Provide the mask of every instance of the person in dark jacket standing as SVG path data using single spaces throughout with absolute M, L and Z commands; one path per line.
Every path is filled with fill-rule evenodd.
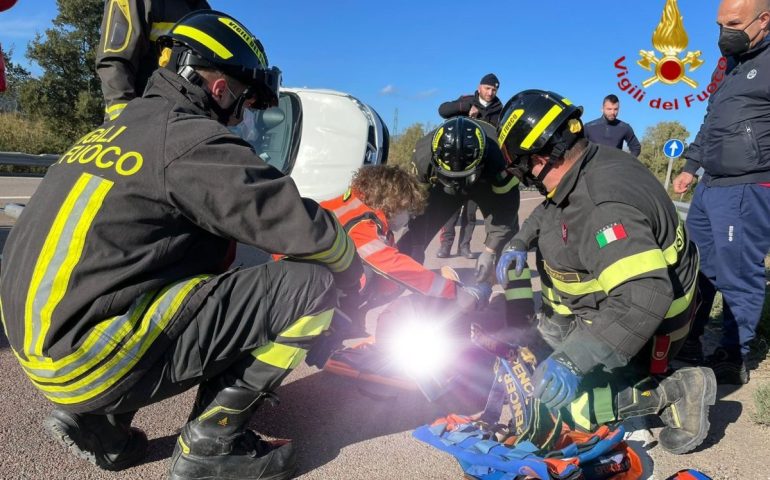
M 482 120 L 497 128 L 502 105 L 497 95 L 499 87 L 499 81 L 495 74 L 489 73 L 482 78 L 475 94 L 462 96 L 458 100 L 442 103 L 439 108 L 439 114 L 446 119 L 456 116 L 466 116 Z M 445 258 L 451 256 L 451 248 L 455 238 L 455 227 L 459 218 L 460 230 L 458 249 L 458 255 L 468 258 L 474 258 L 470 245 L 475 227 L 476 213 L 478 205 L 471 200 L 463 204 L 449 219 L 440 232 L 440 246 L 436 255 L 440 258 Z
M 719 7 L 717 21 L 720 26 L 719 48 L 726 59 L 726 67 L 715 71 L 713 79 L 719 83 L 718 89 L 710 96 L 705 118 L 698 134 L 685 153 L 686 162 L 683 171 L 673 181 L 675 193 L 684 193 L 693 181 L 696 171 L 703 167 L 704 173 L 696 187 L 687 219 L 687 226 L 701 253 L 701 278 L 700 287 L 703 298 L 690 339 L 683 352 L 683 358 L 697 363 L 703 356 L 700 339 L 707 321 L 716 290 L 722 293 L 724 304 L 723 333 L 720 346 L 705 360 L 714 370 L 720 383 L 745 384 L 750 379 L 745 360 L 763 309 L 766 285 L 764 259 L 770 248 L 770 90 L 766 87 L 770 73 L 770 0 L 723 0 Z
M 589 122 L 585 126 L 585 137 L 590 141 L 597 144 L 613 147 L 622 150 L 624 141 L 633 156 L 638 157 L 641 152 L 641 145 L 632 128 L 629 124 L 618 119 L 619 107 L 619 100 L 616 95 L 611 94 L 604 97 L 602 108 L 602 117 Z
M 543 260 L 538 260 L 538 272 L 552 288 L 536 328 L 554 351 L 540 362 L 532 378 L 533 394 L 550 408 L 571 416 L 576 426 L 592 431 L 599 424 L 645 415 L 658 415 L 665 425 L 657 439 L 665 450 L 679 455 L 697 448 L 708 434 L 708 413 L 716 398 L 716 381 L 711 370 L 700 366 L 670 371 L 667 358 L 677 352 L 687 336 L 696 302 L 698 253 L 663 186 L 643 165 L 617 149 L 593 144 L 585 140 L 580 116 L 583 110 L 556 93 L 530 89 L 514 96 L 504 107 L 499 136 L 500 145 L 517 177 L 546 196 L 514 238 L 498 262 L 498 279 L 504 279 L 511 263 L 522 267 L 529 249 L 535 242 Z
M 158 50 L 154 42 L 181 18 L 192 11 L 211 8 L 206 0 L 107 0 L 105 5 L 101 28 L 101 38 L 97 49 L 96 68 L 100 79 L 105 102 L 105 120 L 117 117 L 129 100 L 141 96 L 152 73 L 158 66 Z
M 341 330 L 348 321 L 336 311 L 339 289 L 356 294 L 363 270 L 352 241 L 333 216 L 311 200 L 301 198 L 292 179 L 262 161 L 247 143 L 226 128 L 240 121 L 245 107 L 263 109 L 277 104 L 281 71 L 269 65 L 262 45 L 240 22 L 221 12 L 203 10 L 184 17 L 160 40 L 162 65 L 152 76 L 142 97 L 129 102 L 120 116 L 81 138 L 49 170 L 14 227 L 5 246 L 0 291 L 3 324 L 12 349 L 30 380 L 56 407 L 43 423 L 55 438 L 103 469 L 120 470 L 141 461 L 147 451 L 147 437 L 129 425 L 138 409 L 200 385 L 189 421 L 183 426 L 171 462 L 170 479 L 229 478 L 289 478 L 295 464 L 291 442 L 267 442 L 246 428 L 252 415 L 301 361 L 320 367 L 341 342 Z M 252 267 L 228 270 L 224 265 L 232 239 L 295 259 Z

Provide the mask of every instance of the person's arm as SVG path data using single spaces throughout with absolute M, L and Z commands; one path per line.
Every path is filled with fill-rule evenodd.
M 652 337 L 662 322 L 673 300 L 673 289 L 668 273 L 668 267 L 662 251 L 656 240 L 646 217 L 638 210 L 628 205 L 617 203 L 606 203 L 596 207 L 587 220 L 585 237 L 581 239 L 580 259 L 596 280 L 593 286 L 607 295 L 600 307 L 598 314 L 588 321 L 581 321 L 581 327 L 574 330 L 557 349 L 558 353 L 564 354 L 585 373 L 600 365 L 608 369 L 618 368 L 626 365 Z M 554 285 L 558 290 L 559 286 L 554 278 Z
M 101 38 L 96 50 L 96 69 L 101 81 L 101 86 L 105 102 L 105 117 L 109 119 L 116 118 L 128 102 L 142 93 L 135 91 L 136 74 L 139 68 L 139 62 L 145 52 L 152 47 L 147 34 L 147 21 L 145 17 L 144 4 L 143 0 L 106 0 L 101 27 Z
M 513 237 L 517 242 L 521 246 L 527 251 L 533 247 L 536 242 L 539 235 L 542 218 L 545 212 L 545 201 L 535 208 L 532 212 L 524 221 L 518 233 Z
M 455 100 L 442 103 L 439 107 L 439 114 L 441 117 L 446 119 L 457 116 L 467 116 L 473 104 L 474 96 L 462 96 Z
M 489 137 L 484 161 L 485 165 L 483 174 L 487 181 L 483 182 L 479 181 L 472 189 L 470 199 L 477 203 L 484 216 L 486 235 L 484 243 L 488 251 L 499 253 L 505 245 L 518 231 L 518 210 L 520 201 L 519 182 L 517 178 L 504 169 L 505 161 L 499 149 Z
M 392 281 L 404 286 L 414 292 L 429 296 L 450 299 L 454 299 L 456 292 L 456 282 L 447 279 L 427 269 L 407 255 L 400 253 L 397 248 L 390 246 L 379 238 L 376 224 L 370 220 L 363 220 L 350 229 L 349 234 L 355 245 L 362 260 L 380 274 Z
M 627 130 L 624 139 L 632 155 L 638 158 L 641 152 L 641 145 L 634 132 L 632 127 L 629 125 L 627 125 Z
M 294 181 L 260 159 L 246 142 L 222 130 L 189 149 L 174 149 L 165 168 L 165 185 L 168 201 L 193 223 L 216 235 L 257 247 L 270 253 L 280 253 L 299 259 L 318 262 L 326 265 L 344 286 L 357 285 L 363 272 L 354 244 L 334 216 L 311 199 L 301 198 Z M 196 130 L 193 122 L 186 122 L 188 131 Z M 176 152 L 184 152 L 178 157 Z

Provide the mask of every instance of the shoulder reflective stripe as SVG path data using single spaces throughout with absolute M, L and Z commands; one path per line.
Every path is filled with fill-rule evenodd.
M 370 256 L 389 248 L 387 244 L 382 241 L 378 239 L 374 239 L 357 248 L 359 255 L 364 259 L 369 258 Z
M 127 104 L 127 103 L 123 102 L 125 103 L 116 103 L 109 106 L 105 107 L 105 113 L 112 115 L 113 114 L 118 115 L 122 109 L 124 109 Z
M 430 287 L 426 295 L 434 297 L 438 297 L 442 296 L 442 294 L 449 280 L 446 279 L 440 275 L 434 274 Z
M 570 295 L 577 296 L 585 295 L 591 293 L 599 292 L 603 291 L 601 286 L 597 280 L 593 279 L 582 282 L 564 282 L 553 277 L 551 277 L 552 282 L 555 289 L 558 292 Z
M 696 290 L 697 282 L 697 277 L 693 279 L 693 282 L 689 289 L 685 295 L 674 300 L 666 313 L 665 318 L 672 318 L 680 314 L 686 310 L 692 301 Z
M 44 361 L 20 359 L 20 363 L 29 377 L 34 381 L 58 383 L 65 383 L 83 374 L 92 368 L 112 353 L 118 345 L 125 341 L 127 336 L 133 332 L 142 315 L 154 297 L 154 294 L 144 294 L 132 306 L 126 314 L 110 318 L 99 323 L 92 331 L 78 349 L 69 355 L 55 361 L 49 358 Z
M 191 38 L 204 46 L 213 52 L 218 56 L 225 60 L 230 59 L 233 55 L 224 45 L 203 31 L 196 28 L 185 25 L 179 25 L 174 28 L 173 33 Z
M 42 356 L 44 339 L 49 327 L 54 310 L 63 297 L 70 277 L 79 260 L 84 248 L 86 236 L 93 220 L 107 194 L 114 183 L 89 174 L 82 174 L 70 191 L 59 210 L 49 231 L 35 266 L 27 295 L 25 307 L 25 316 L 24 353 L 28 356 Z
M 190 293 L 206 276 L 199 276 L 166 287 L 155 300 L 141 320 L 140 326 L 131 338 L 120 346 L 111 358 L 96 370 L 75 382 L 62 386 L 55 386 L 34 382 L 47 398 L 56 403 L 63 404 L 71 404 L 84 402 L 95 397 L 110 388 L 123 378 L 140 360 L 156 339 L 164 330 L 170 321 L 178 312 Z
M 269 343 L 252 351 L 251 354 L 258 360 L 269 365 L 286 370 L 292 370 L 301 363 L 307 354 L 307 350 L 300 348 L 273 342 Z
M 513 175 L 510 175 L 510 179 L 505 185 L 501 186 L 492 186 L 493 193 L 498 194 L 503 194 L 507 193 L 512 189 L 520 183 L 517 177 Z
M 531 270 L 528 268 L 523 269 L 520 276 L 516 276 L 514 267 L 508 270 L 508 281 L 523 280 L 527 280 L 531 279 Z
M 531 287 L 527 288 L 517 288 L 507 289 L 504 291 L 506 300 L 533 299 L 533 292 Z
M 290 338 L 295 338 L 314 337 L 319 335 L 324 331 L 328 329 L 332 321 L 334 310 L 330 309 L 315 315 L 310 315 L 302 317 L 296 321 L 286 329 L 278 334 L 279 337 Z
M 601 272 L 598 277 L 598 282 L 606 293 L 611 292 L 616 287 L 630 279 L 656 270 L 667 269 L 668 266 L 663 256 L 663 252 L 659 249 L 654 249 L 628 256 L 616 261 Z
M 535 125 L 521 143 L 521 148 L 525 149 L 529 149 L 545 130 L 564 109 L 558 104 L 554 104 L 550 109 Z
M 155 42 L 159 36 L 169 33 L 175 22 L 152 22 L 151 29 L 149 37 L 151 41 Z
M 364 204 L 358 199 L 356 198 L 348 203 L 337 208 L 332 210 L 332 211 L 336 217 L 340 218 L 345 215 L 345 214 L 362 206 Z

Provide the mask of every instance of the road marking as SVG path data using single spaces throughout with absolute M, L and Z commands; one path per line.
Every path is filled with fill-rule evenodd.
M 28 200 L 32 197 L 28 196 L 0 196 L 0 200 Z
M 543 198 L 541 197 L 533 197 L 531 198 L 524 198 L 520 199 L 521 202 L 526 201 L 528 201 L 537 200 L 542 202 L 543 200 Z M 1 196 L 0 198 L 2 198 Z

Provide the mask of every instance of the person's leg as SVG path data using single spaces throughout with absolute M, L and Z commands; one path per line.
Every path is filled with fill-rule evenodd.
M 206 301 L 171 345 L 164 356 L 155 363 L 130 390 L 110 404 L 93 413 L 103 415 L 115 415 L 128 412 L 176 395 L 196 385 L 201 384 L 191 419 L 183 429 L 172 460 L 172 478 L 196 478 L 221 472 L 235 478 L 249 478 L 246 472 L 263 471 L 278 478 L 287 478 L 293 466 L 293 450 L 290 443 L 275 444 L 263 441 L 246 429 L 249 418 L 292 369 L 308 356 L 307 362 L 322 363 L 333 346 L 324 344 L 326 340 L 334 338 L 336 293 L 330 273 L 324 267 L 292 262 L 278 262 L 227 273 L 213 280 L 217 282 Z
M 458 249 L 458 253 L 459 255 L 469 259 L 474 258 L 470 245 L 475 228 L 476 212 L 478 208 L 477 204 L 473 200 L 468 200 L 463 207 L 463 213 L 460 218 L 460 239 Z
M 714 235 L 708 207 L 705 202 L 704 194 L 707 189 L 704 183 L 698 183 L 687 216 L 686 225 L 689 237 L 698 248 L 700 261 L 699 265 L 698 286 L 700 303 L 695 315 L 688 338 L 680 350 L 677 359 L 694 364 L 701 364 L 704 358 L 701 340 L 708 322 L 710 313 L 716 292 L 715 284 L 716 280 L 716 266 L 714 262 Z
M 457 224 L 458 220 L 462 218 L 463 213 L 462 208 L 455 211 L 441 228 L 439 233 L 440 243 L 439 249 L 435 255 L 439 258 L 446 258 L 451 256 L 451 251 L 454 241 L 456 233 L 455 225 Z
M 425 250 L 432 239 L 453 214 L 459 210 L 462 201 L 459 197 L 448 195 L 440 187 L 433 187 L 429 190 L 427 206 L 425 210 L 421 215 L 410 221 L 408 231 L 398 240 L 397 247 L 399 251 L 410 256 L 419 263 L 424 263 L 425 255 Z
M 718 227 L 715 236 L 715 249 L 718 262 L 717 289 L 723 294 L 723 335 L 720 348 L 709 358 L 709 364 L 714 370 L 720 383 L 742 384 L 748 382 L 749 374 L 745 361 L 760 318 L 764 302 L 766 282 L 764 260 L 770 245 L 770 189 L 757 185 L 749 184 L 730 187 L 714 188 L 712 206 L 718 216 Z

